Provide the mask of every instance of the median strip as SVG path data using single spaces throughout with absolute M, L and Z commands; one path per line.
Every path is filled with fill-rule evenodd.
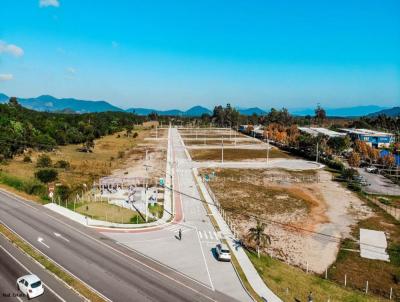
M 60 279 L 75 291 L 82 296 L 87 300 L 94 302 L 104 302 L 107 301 L 97 293 L 92 290 L 88 286 L 78 279 L 67 272 L 57 264 L 48 258 L 14 232 L 4 225 L 0 223 L 0 233 L 8 240 L 30 257 L 32 258 L 46 269 Z

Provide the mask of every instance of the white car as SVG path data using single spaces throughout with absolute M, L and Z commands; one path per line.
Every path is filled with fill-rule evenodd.
M 370 167 L 366 167 L 365 170 L 366 171 L 370 173 L 377 173 L 378 171 L 379 170 L 375 167 L 371 166 Z
M 225 244 L 217 244 L 216 246 L 216 250 L 217 256 L 219 261 L 231 261 L 231 258 L 230 251 L 227 245 Z
M 31 274 L 32 275 L 26 275 L 21 277 L 17 279 L 17 289 L 19 290 L 30 299 L 37 297 L 43 294 L 44 290 L 43 285 L 40 279 L 35 275 Z

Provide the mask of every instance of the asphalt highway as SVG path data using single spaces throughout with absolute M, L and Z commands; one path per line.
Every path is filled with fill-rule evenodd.
M 90 286 L 107 300 L 116 301 L 232 301 L 232 298 L 211 289 L 169 268 L 118 244 L 113 240 L 93 230 L 80 225 L 45 208 L 32 202 L 28 202 L 0 190 L 0 222 L 9 227 L 27 241 L 78 278 Z
M 65 302 L 81 302 L 83 299 L 44 269 L 5 239 L 4 237 L 0 235 L 0 301 L 10 302 L 17 301 L 24 301 L 28 300 L 16 287 L 16 280 L 20 277 L 31 273 L 37 275 L 44 284 L 44 294 L 36 298 L 35 301 L 42 302 L 54 302 L 58 301 Z

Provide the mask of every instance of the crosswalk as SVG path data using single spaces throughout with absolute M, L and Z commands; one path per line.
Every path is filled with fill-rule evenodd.
M 220 241 L 221 238 L 220 237 L 215 231 L 210 231 L 204 230 L 200 231 L 199 229 L 198 234 L 201 241 L 213 241 L 217 242 Z
M 205 242 L 218 242 L 221 240 L 223 236 L 214 231 L 210 230 L 197 230 L 200 241 Z M 192 227 L 186 226 L 182 224 L 172 224 L 163 229 L 163 230 L 168 231 L 174 233 L 178 233 L 180 229 L 183 234 L 191 231 L 195 231 L 196 229 Z

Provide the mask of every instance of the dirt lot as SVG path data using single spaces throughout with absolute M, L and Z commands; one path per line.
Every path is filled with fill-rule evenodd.
M 339 245 L 339 241 L 313 232 L 328 234 L 333 237 L 350 236 L 351 226 L 356 224 L 358 219 L 371 215 L 369 210 L 357 196 L 331 180 L 331 176 L 329 172 L 321 170 L 316 171 L 292 172 L 281 170 L 254 170 L 216 169 L 217 178 L 209 182 L 210 187 L 216 195 L 224 209 L 231 215 L 242 237 L 246 237 L 248 229 L 256 224 L 255 216 L 268 221 L 266 231 L 272 238 L 272 243 L 264 249 L 267 253 L 290 264 L 321 273 L 335 261 Z M 202 170 L 202 173 L 210 173 L 212 170 Z
M 267 156 L 267 150 L 259 149 L 224 149 L 224 160 L 229 161 L 252 160 L 266 160 Z M 221 160 L 222 153 L 221 149 L 189 149 L 190 154 L 193 160 L 198 161 L 208 161 Z M 269 151 L 269 158 L 289 158 L 288 154 L 275 148 L 270 150 Z

